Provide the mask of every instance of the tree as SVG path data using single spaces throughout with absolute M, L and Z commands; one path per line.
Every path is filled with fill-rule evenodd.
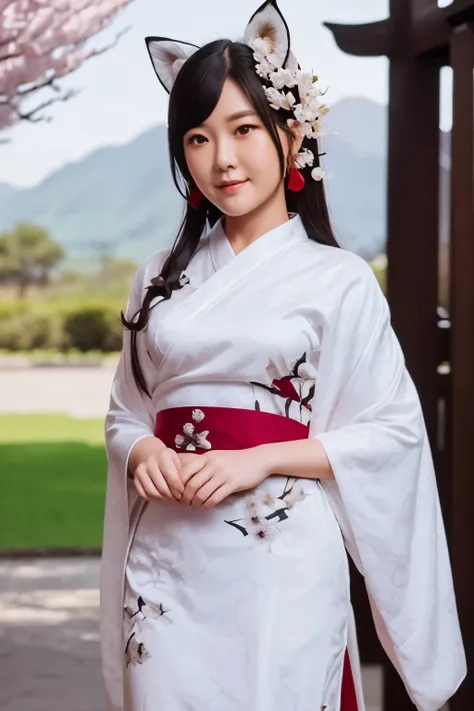
M 19 298 L 24 297 L 28 288 L 35 284 L 47 284 L 54 269 L 65 256 L 65 252 L 62 246 L 53 240 L 45 229 L 29 223 L 20 223 L 14 231 L 5 233 L 0 236 L 0 282 L 17 285 Z
M 89 58 L 100 54 L 114 45 L 123 32 L 119 33 L 112 44 L 98 49 L 86 48 L 86 41 L 101 31 L 113 21 L 118 12 L 132 0 L 0 0 L 0 130 L 22 120 L 33 121 L 50 120 L 42 111 L 58 101 L 66 101 L 78 92 L 62 90 L 57 81 L 73 72 Z M 27 110 L 24 103 L 42 89 L 47 89 L 53 94 Z
M 129 284 L 137 269 L 137 265 L 134 261 L 109 255 L 105 255 L 101 261 L 101 266 L 98 275 L 101 284 L 111 285 L 112 284 Z

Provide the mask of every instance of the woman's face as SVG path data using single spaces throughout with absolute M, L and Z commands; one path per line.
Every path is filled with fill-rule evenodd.
M 220 99 L 214 111 L 202 125 L 187 132 L 183 139 L 186 162 L 194 182 L 207 199 L 220 209 L 225 215 L 237 217 L 248 213 L 265 203 L 279 189 L 284 190 L 277 150 L 269 134 L 248 99 L 234 81 L 228 79 L 225 83 Z M 288 136 L 278 128 L 286 160 L 289 148 Z

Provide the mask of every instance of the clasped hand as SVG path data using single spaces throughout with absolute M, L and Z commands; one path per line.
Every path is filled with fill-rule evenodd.
M 169 448 L 164 448 L 137 466 L 133 476 L 136 489 L 139 495 L 148 500 L 166 500 L 183 505 L 201 507 L 207 509 L 212 508 L 234 493 L 254 488 L 260 484 L 269 474 L 265 455 L 262 450 L 257 448 L 230 451 L 222 450 L 210 451 L 203 454 L 178 453 Z

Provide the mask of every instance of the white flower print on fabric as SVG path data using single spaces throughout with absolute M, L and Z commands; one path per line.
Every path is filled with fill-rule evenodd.
M 286 496 L 284 500 L 289 510 L 293 509 L 296 504 L 305 500 L 307 496 L 302 487 L 301 484 L 295 484 Z
M 133 634 L 127 645 L 126 654 L 126 665 L 127 667 L 131 665 L 134 666 L 138 664 L 144 664 L 151 656 L 143 643 L 137 641 Z
M 278 501 L 277 497 L 272 493 L 269 491 L 264 491 L 262 497 L 262 504 L 267 507 L 270 508 L 274 509 L 277 505 Z
M 201 432 L 196 432 L 194 423 L 186 423 L 183 427 L 184 435 L 179 434 L 175 436 L 175 444 L 177 448 L 184 448 L 188 451 L 196 451 L 196 449 L 201 449 L 208 450 L 212 448 L 211 443 L 206 439 L 209 434 L 209 430 L 205 430 Z M 200 423 L 204 419 L 205 415 L 203 411 L 199 409 L 194 409 L 192 412 L 192 418 L 196 423 Z
M 271 543 L 275 541 L 280 531 L 279 524 L 289 519 L 289 512 L 299 503 L 305 500 L 307 496 L 298 480 L 289 476 L 286 480 L 282 494 L 276 498 L 270 491 L 252 495 L 246 499 L 244 506 L 245 514 L 242 518 L 230 521 L 226 519 L 226 523 L 241 532 L 244 537 L 249 536 L 254 539 L 268 543 L 271 551 Z
M 123 636 L 126 641 L 125 650 L 126 666 L 141 664 L 145 663 L 151 656 L 144 643 L 138 639 L 142 631 L 141 626 L 146 619 L 156 619 L 165 618 L 168 612 L 161 603 L 157 606 L 145 602 L 141 595 L 137 602 L 137 611 L 127 606 L 124 610 L 123 629 Z M 169 622 L 171 618 L 166 617 Z
M 249 530 L 250 536 L 259 542 L 267 544 L 270 552 L 271 549 L 271 544 L 276 540 L 278 533 L 278 529 L 275 523 L 270 522 L 263 519 L 259 524 L 252 526 Z
M 195 426 L 191 423 L 186 423 L 183 428 L 184 434 L 188 436 L 189 437 L 193 437 L 195 430 Z

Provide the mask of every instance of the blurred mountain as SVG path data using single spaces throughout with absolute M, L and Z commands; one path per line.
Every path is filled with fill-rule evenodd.
M 0 231 L 6 230 L 21 220 L 32 221 L 47 228 L 55 239 L 62 243 L 72 257 L 85 259 L 98 254 L 109 253 L 139 260 L 149 253 L 173 241 L 182 215 L 182 201 L 173 184 L 169 167 L 166 127 L 162 125 L 148 131 L 125 145 L 103 148 L 92 153 L 80 161 L 63 167 L 32 188 L 20 189 L 0 183 Z M 329 176 L 326 183 L 331 211 L 338 238 L 343 245 L 369 259 L 383 251 L 385 239 L 387 108 L 368 100 L 351 98 L 334 105 L 326 121 L 327 135 L 322 141 L 322 150 L 328 152 L 323 161 Z

